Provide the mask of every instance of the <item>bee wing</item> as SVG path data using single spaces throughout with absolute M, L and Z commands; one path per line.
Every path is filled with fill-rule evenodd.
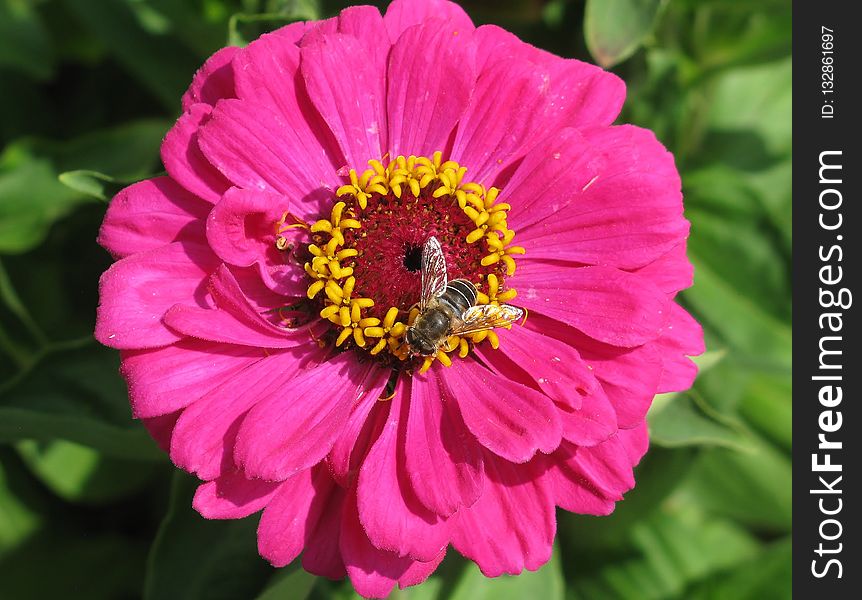
M 434 297 L 438 296 L 444 292 L 448 283 L 446 261 L 439 241 L 433 235 L 426 242 L 423 248 L 421 260 L 421 293 L 419 307 L 420 311 L 424 311 L 429 301 Z
M 495 305 L 490 304 L 471 307 L 465 312 L 458 324 L 453 328 L 452 335 L 466 335 L 499 327 L 508 327 L 513 323 L 521 319 L 524 314 L 524 310 L 510 305 Z

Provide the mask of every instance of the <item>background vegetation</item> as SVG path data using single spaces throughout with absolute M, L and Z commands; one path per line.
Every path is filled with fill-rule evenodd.
M 342 3 L 294 0 L 0 0 L 0 581 L 1 598 L 294 599 L 351 597 L 352 589 L 289 568 L 276 572 L 255 554 L 255 520 L 207 523 L 189 508 L 194 481 L 175 471 L 130 415 L 116 354 L 92 341 L 98 276 L 111 262 L 94 240 L 109 197 L 123 184 L 159 172 L 158 145 L 179 112 L 179 98 L 202 60 L 225 43 L 241 44 L 292 19 L 334 14 Z M 790 598 L 791 505 L 790 268 L 791 249 L 791 82 L 790 3 L 782 0 L 586 0 L 464 0 L 475 21 L 497 23 L 558 54 L 597 61 L 621 74 L 630 87 L 623 119 L 653 129 L 676 156 L 683 178 L 697 283 L 681 299 L 706 327 L 709 351 L 701 360 L 703 373 L 690 393 L 658 398 L 650 415 L 653 448 L 637 471 L 638 486 L 608 519 L 559 514 L 558 548 L 551 563 L 537 573 L 490 581 L 452 554 L 438 574 L 422 586 L 396 593 L 412 599 L 599 598 Z

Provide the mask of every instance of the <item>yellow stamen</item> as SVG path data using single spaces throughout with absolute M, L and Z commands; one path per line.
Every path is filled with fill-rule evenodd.
M 477 285 L 477 304 L 503 304 L 515 299 L 517 292 L 505 286 L 505 276 L 513 275 L 515 268 L 514 256 L 525 253 L 523 247 L 513 245 L 514 231 L 508 228 L 506 218 L 511 206 L 505 202 L 498 203 L 499 189 L 482 185 L 467 178 L 467 168 L 451 160 L 444 161 L 442 152 L 437 151 L 430 157 L 411 155 L 369 160 L 367 168 L 360 172 L 353 168 L 348 171 L 349 182 L 336 189 L 338 199 L 331 208 L 329 218 L 321 219 L 310 225 L 299 222 L 287 224 L 290 214 L 285 212 L 276 226 L 276 248 L 287 249 L 291 244 L 283 233 L 290 228 L 306 228 L 314 241 L 307 246 L 310 257 L 304 268 L 310 279 L 307 297 L 321 303 L 320 317 L 332 323 L 337 332 L 335 346 L 364 348 L 372 355 L 388 354 L 396 360 L 409 361 L 415 357 L 404 338 L 419 313 L 418 309 L 394 306 L 376 308 L 374 297 L 368 297 L 364 282 L 357 280 L 354 273 L 363 273 L 363 253 L 368 250 L 355 245 L 357 240 L 371 239 L 376 226 L 363 223 L 378 213 L 424 206 L 433 198 L 445 203 L 440 209 L 461 211 L 467 220 L 463 235 L 467 244 L 483 244 L 475 247 L 479 255 L 470 260 L 479 261 L 482 271 L 474 276 Z M 449 367 L 454 356 L 467 357 L 473 345 L 486 341 L 495 349 L 501 341 L 492 329 L 464 336 L 450 336 L 436 354 L 423 360 L 418 372 L 425 373 L 435 360 Z M 457 219 L 452 225 L 463 227 Z

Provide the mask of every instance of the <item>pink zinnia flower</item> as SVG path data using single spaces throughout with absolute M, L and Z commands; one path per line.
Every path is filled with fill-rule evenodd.
M 183 98 L 183 114 L 165 139 L 161 153 L 168 175 L 128 186 L 111 202 L 98 240 L 119 260 L 102 277 L 96 337 L 121 352 L 133 410 L 179 466 L 203 479 L 193 504 L 207 518 L 240 518 L 263 510 L 258 532 L 260 554 L 279 567 L 301 555 L 305 570 L 334 579 L 348 575 L 359 594 L 377 597 L 428 578 L 451 546 L 491 576 L 538 568 L 549 559 L 555 532 L 555 506 L 582 514 L 606 515 L 634 484 L 632 469 L 647 449 L 645 415 L 655 393 L 689 388 L 697 369 L 686 356 L 703 352 L 701 327 L 672 299 L 692 283 L 679 179 L 672 157 L 648 130 L 612 125 L 625 98 L 624 83 L 597 67 L 544 53 L 494 25 L 476 28 L 457 5 L 441 0 L 395 0 L 383 17 L 374 7 L 350 7 L 333 20 L 287 25 L 242 49 L 225 47 L 206 61 Z M 450 276 L 475 283 L 479 306 L 511 304 L 530 311 L 525 322 L 447 338 L 434 356 L 421 356 L 404 340 L 420 297 L 420 256 L 429 237 L 439 239 Z

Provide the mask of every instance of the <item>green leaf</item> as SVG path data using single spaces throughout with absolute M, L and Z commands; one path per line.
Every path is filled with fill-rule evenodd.
M 61 184 L 48 160 L 34 157 L 6 167 L 11 162 L 8 148 L 0 157 L 0 253 L 22 253 L 39 244 L 44 238 L 50 225 L 56 220 L 66 215 L 81 203 L 88 201 L 85 197 Z
M 661 4 L 661 0 L 587 0 L 584 21 L 585 36 L 588 49 L 599 64 L 606 68 L 621 62 L 633 54 L 652 31 Z
M 563 577 L 559 548 L 555 547 L 550 560 L 536 571 L 524 571 L 516 576 L 503 575 L 495 578 L 489 578 L 483 575 L 476 564 L 463 558 L 454 551 L 450 551 L 442 564 L 432 576 L 420 585 L 395 592 L 399 596 L 415 600 L 509 600 L 525 598 L 538 598 L 550 600 L 562 600 L 565 596 L 565 581 Z M 349 597 L 360 598 L 354 591 Z
M 200 57 L 186 46 L 164 32 L 160 34 L 147 31 L 131 7 L 131 2 L 105 2 L 101 0 L 65 0 L 65 4 L 91 34 L 103 43 L 112 55 L 158 98 L 166 109 L 174 111 L 180 107 L 180 98 L 190 83 L 195 72 L 200 66 Z M 96 166 L 94 170 L 103 170 Z
M 516 600 L 524 598 L 540 598 L 544 600 L 563 600 L 565 586 L 561 570 L 559 549 L 555 548 L 550 561 L 535 572 L 525 571 L 517 576 L 502 576 L 492 579 L 485 577 L 474 563 L 468 563 L 451 594 L 447 596 L 447 600 Z
M 682 293 L 685 300 L 708 325 L 720 334 L 731 352 L 737 353 L 752 365 L 768 366 L 773 368 L 788 369 L 792 363 L 792 337 L 789 325 L 768 314 L 756 301 L 742 293 L 734 285 L 723 279 L 698 256 L 692 252 L 688 255 L 695 267 L 695 285 Z
M 573 567 L 574 573 L 567 573 L 568 578 L 589 571 L 596 570 L 606 563 L 630 554 L 630 534 L 632 527 L 652 515 L 666 498 L 678 488 L 694 465 L 695 450 L 691 446 L 671 449 L 656 446 L 652 447 L 635 470 L 636 486 L 617 504 L 613 514 L 601 517 L 575 514 L 558 510 L 558 521 L 560 532 L 560 541 L 564 555 L 569 556 L 563 565 L 568 569 Z
M 118 373 L 118 357 L 116 351 L 98 346 L 88 338 L 65 349 L 58 347 L 46 351 L 22 374 L 0 386 L 0 442 L 27 440 L 49 441 L 59 439 L 75 442 L 98 450 L 109 456 L 132 459 L 163 460 L 164 456 L 140 424 L 131 420 L 125 385 Z
M 272 578 L 263 593 L 255 600 L 305 600 L 311 592 L 318 580 L 315 576 L 302 569 L 296 562 L 279 570 Z
M 8 473 L 3 460 L 4 456 L 0 455 L 0 559 L 17 546 L 37 531 L 41 523 L 41 518 L 39 514 L 21 493 L 21 482 L 16 478 L 14 473 Z
M 178 2 L 174 0 L 149 0 L 145 3 L 139 1 L 130 4 L 142 28 L 151 34 L 172 35 L 179 42 L 193 50 L 202 59 L 208 57 L 225 44 L 225 31 L 230 13 L 233 8 L 231 3 L 220 1 L 190 2 Z
M 106 201 L 128 184 L 119 182 L 113 178 L 100 172 L 89 170 L 75 170 L 73 171 L 67 171 L 59 174 L 58 178 L 61 183 L 74 190 L 97 199 Z
M 586 570 L 576 576 L 571 588 L 576 598 L 605 598 L 647 600 L 681 596 L 681 592 L 691 583 L 728 567 L 745 562 L 757 553 L 757 543 L 747 532 L 729 521 L 709 518 L 696 508 L 664 509 L 631 529 L 631 537 L 636 556 L 602 565 L 597 571 Z
M 18 294 L 14 286 L 2 261 L 0 261 L 0 301 L 23 325 L 34 340 L 42 344 L 47 342 L 44 332 L 40 328 L 33 319 L 28 308 Z
M 769 157 L 788 156 L 792 148 L 792 60 L 788 58 L 744 69 L 732 69 L 725 72 L 713 82 L 711 108 L 708 114 L 708 126 L 718 134 L 736 134 L 729 142 L 738 141 L 730 147 L 723 144 L 715 148 L 715 143 L 723 139 L 718 135 L 707 141 L 711 153 L 720 153 L 732 159 L 744 169 L 749 170 L 759 164 L 752 159 L 757 157 L 752 151 L 761 150 Z M 757 134 L 761 147 L 746 147 L 748 133 Z
M 251 517 L 239 520 L 208 521 L 195 512 L 191 505 L 197 483 L 192 476 L 177 471 L 174 479 L 168 513 L 161 525 L 149 556 L 144 593 L 144 600 L 160 600 L 164 598 L 181 598 L 185 600 L 232 600 L 238 598 L 252 598 L 262 590 L 273 570 L 257 553 L 256 532 L 257 518 Z
M 757 172 L 745 174 L 742 178 L 757 194 L 757 200 L 773 225 L 778 231 L 781 237 L 783 253 L 789 258 L 792 254 L 792 158 L 788 156 L 784 159 L 769 166 Z
M 128 534 L 119 534 L 116 530 L 140 529 L 149 511 L 142 505 L 95 512 L 65 505 L 50 494 L 34 479 L 11 449 L 0 446 L 0 597 L 18 600 L 53 598 L 85 598 L 89 600 L 110 600 L 139 597 L 146 546 Z
M 143 548 L 126 537 L 113 533 L 97 533 L 60 524 L 53 528 L 44 530 L 18 547 L 0 562 L 0 590 L 5 598 L 20 600 L 43 600 L 47 598 L 85 598 L 89 600 L 115 600 L 119 598 L 134 598 L 139 593 Z
M 298 21 L 312 21 L 321 19 L 320 0 L 269 0 L 261 11 L 255 14 L 249 11 L 233 14 L 228 21 L 228 41 L 230 45 L 239 46 L 244 46 L 261 35 L 290 23 Z
M 696 446 L 721 446 L 739 449 L 748 449 L 748 439 L 744 432 L 731 421 L 724 418 L 701 399 L 696 391 L 674 394 L 669 402 L 663 402 L 655 409 L 650 411 L 648 420 L 651 441 L 658 445 L 667 447 Z
M 715 514 L 725 516 L 747 525 L 777 532 L 789 532 L 791 527 L 792 507 L 792 475 L 790 459 L 768 443 L 752 435 L 752 448 L 745 453 L 721 448 L 705 450 L 684 486 L 686 491 L 696 503 Z
M 289 566 L 279 570 L 256 600 L 303 600 L 308 597 L 318 580 L 315 576 L 308 573 L 294 563 Z
M 170 123 L 162 119 L 147 119 L 92 133 L 64 142 L 36 139 L 23 139 L 10 144 L 0 156 L 0 253 L 21 253 L 32 249 L 44 239 L 50 226 L 57 220 L 67 215 L 79 205 L 94 201 L 86 193 L 63 184 L 58 178 L 61 172 L 75 170 L 94 170 L 118 180 L 136 180 L 152 174 L 158 162 L 160 143 Z M 115 186 L 105 188 L 103 193 L 114 190 Z
M 32 2 L 25 0 L 0 0 L 0 67 L 8 66 L 20 70 L 37 79 L 47 79 L 52 75 L 54 67 L 54 59 L 51 41 L 34 8 Z
M 768 546 L 750 560 L 731 570 L 719 573 L 706 580 L 700 582 L 685 592 L 685 597 L 689 600 L 720 600 L 731 597 L 735 600 L 785 600 L 792 597 L 792 538 L 788 536 Z
M 26 440 L 16 444 L 22 458 L 36 476 L 53 492 L 66 501 L 89 504 L 102 504 L 114 501 L 141 490 L 162 470 L 158 462 L 124 460 L 105 456 L 88 447 L 61 440 L 46 442 Z
M 708 265 L 722 281 L 775 318 L 790 321 L 790 295 L 789 269 L 779 248 L 769 237 L 763 235 L 763 224 L 749 218 L 732 218 L 703 211 L 690 209 L 685 212 L 692 225 L 692 231 L 689 243 L 689 250 Z M 746 260 L 739 260 L 743 255 Z
M 39 139 L 22 140 L 16 145 L 17 151 L 47 157 L 52 161 L 58 173 L 73 170 L 93 170 L 119 180 L 135 180 L 152 175 L 156 167 L 160 164 L 159 151 L 164 136 L 172 124 L 171 120 L 159 118 L 136 120 L 113 127 L 94 131 L 68 141 L 59 142 Z
M 792 448 L 792 381 L 785 375 L 760 372 L 752 376 L 741 400 L 739 411 L 742 417 L 750 424 L 769 439 L 789 452 Z

